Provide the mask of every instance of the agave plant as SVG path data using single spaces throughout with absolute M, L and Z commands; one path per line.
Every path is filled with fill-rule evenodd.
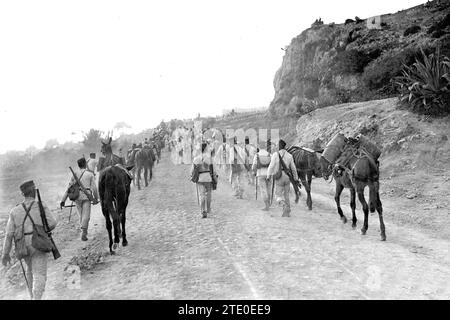
M 438 48 L 435 54 L 433 53 L 428 56 L 422 51 L 422 59 L 417 59 L 413 65 L 409 66 L 404 65 L 401 76 L 395 78 L 394 83 L 399 87 L 401 103 L 408 106 L 415 112 L 432 115 L 441 115 L 450 113 L 450 58 L 440 55 L 440 49 Z

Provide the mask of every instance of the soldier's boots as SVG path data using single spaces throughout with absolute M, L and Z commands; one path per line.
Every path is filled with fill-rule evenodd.
M 86 241 L 88 240 L 87 235 L 87 230 L 86 228 L 82 228 L 82 232 L 81 239 L 82 241 Z
M 261 209 L 264 211 L 269 211 L 270 205 L 268 200 L 266 200 L 264 201 L 265 205 L 265 208 Z

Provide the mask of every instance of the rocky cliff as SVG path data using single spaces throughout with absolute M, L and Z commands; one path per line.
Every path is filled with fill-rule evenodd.
M 270 106 L 270 112 L 280 115 L 296 112 L 303 114 L 317 108 L 342 103 L 363 101 L 391 97 L 397 93 L 390 80 L 401 71 L 403 64 L 412 64 L 422 49 L 425 53 L 432 52 L 439 46 L 443 54 L 450 56 L 450 0 L 435 1 L 392 14 L 364 19 L 347 20 L 345 24 L 324 24 L 318 20 L 312 26 L 293 39 L 291 43 L 286 49 L 282 64 L 274 78 L 275 96 Z

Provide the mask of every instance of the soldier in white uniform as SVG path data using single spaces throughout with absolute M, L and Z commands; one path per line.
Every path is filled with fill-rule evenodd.
M 267 173 L 267 179 L 275 175 L 278 171 L 280 167 L 280 157 L 285 165 L 287 169 L 291 171 L 296 182 L 299 180 L 296 167 L 293 159 L 292 155 L 285 150 L 286 142 L 280 139 L 279 142 L 279 151 L 273 154 L 271 160 Z M 290 212 L 291 212 L 289 195 L 290 189 L 290 180 L 287 174 L 283 170 L 280 178 L 275 180 L 276 186 L 276 199 L 278 204 L 283 207 L 283 217 L 290 217 Z
M 230 148 L 230 154 L 229 158 L 230 162 L 230 180 L 232 187 L 233 191 L 233 195 L 238 199 L 243 199 L 244 190 L 242 184 L 242 179 L 245 169 L 245 150 L 243 146 L 237 146 L 237 137 L 234 137 L 233 144 Z
M 38 203 L 35 199 L 36 195 L 36 189 L 33 181 L 28 181 L 19 186 L 24 198 L 22 204 L 18 205 L 11 210 L 6 228 L 6 235 L 3 246 L 2 263 L 5 267 L 10 261 L 10 253 L 13 239 L 17 230 L 24 224 L 25 241 L 28 251 L 28 256 L 24 257 L 27 268 L 26 276 L 29 287 L 31 297 L 35 300 L 40 300 L 44 292 L 47 278 L 47 265 L 48 253 L 36 249 L 31 245 L 31 241 L 33 232 L 33 222 L 37 225 L 43 225 Z M 46 204 L 42 202 L 49 228 L 52 230 L 56 227 L 57 223 Z M 26 215 L 26 210 L 29 211 L 30 218 L 25 219 Z
M 202 153 L 194 158 L 191 171 L 191 176 L 195 170 L 195 166 L 197 166 L 199 171 L 199 175 L 197 185 L 199 189 L 199 194 L 201 207 L 202 217 L 207 219 L 207 214 L 211 212 L 212 183 L 212 174 L 211 170 L 215 171 L 214 170 L 212 159 L 210 155 L 210 150 L 207 149 L 207 143 L 202 143 L 201 147 Z
M 254 156 L 252 166 L 252 171 L 255 173 L 257 181 L 257 185 L 260 192 L 265 205 L 265 207 L 261 210 L 269 211 L 270 205 L 270 197 L 271 191 L 272 179 L 267 177 L 267 173 L 271 160 L 270 149 L 270 145 L 271 144 L 267 143 L 267 149 L 259 149 L 257 153 Z
M 90 153 L 90 157 L 87 161 L 87 170 L 91 172 L 95 177 L 96 175 L 96 170 L 98 162 L 98 160 L 96 158 L 96 154 L 94 153 Z
M 81 239 L 82 241 L 86 241 L 89 239 L 87 238 L 91 209 L 91 203 L 89 199 L 85 193 L 80 189 L 79 198 L 75 202 L 77 210 L 79 215 L 80 223 L 80 227 L 82 232 Z M 87 191 L 91 193 L 94 199 L 94 205 L 98 203 L 99 198 L 94 176 L 91 172 L 87 170 L 86 165 L 86 161 L 83 157 L 76 162 L 78 162 L 79 170 L 75 173 L 83 186 Z M 61 201 L 60 205 L 62 209 L 68 196 L 68 192 L 67 189 Z M 76 179 L 72 176 L 70 180 L 68 188 L 72 185 L 76 183 Z

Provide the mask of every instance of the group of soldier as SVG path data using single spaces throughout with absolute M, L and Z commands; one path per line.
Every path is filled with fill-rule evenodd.
M 245 179 L 249 186 L 254 186 L 257 199 L 259 193 L 264 205 L 263 211 L 269 211 L 275 197 L 276 202 L 283 210 L 282 217 L 289 217 L 291 212 L 290 199 L 290 186 L 292 182 L 299 184 L 299 179 L 293 157 L 285 150 L 286 144 L 285 140 L 278 140 L 278 145 L 274 145 L 270 140 L 256 147 L 249 143 L 248 137 L 243 144 L 238 144 L 237 137 L 219 143 L 211 139 L 203 140 L 201 146 L 201 154 L 197 154 L 193 159 L 191 170 L 191 177 L 197 169 L 200 173 L 198 187 L 202 215 L 204 219 L 211 210 L 211 184 L 214 177 L 212 171 L 219 169 L 231 185 L 233 198 L 243 199 L 245 190 Z M 180 140 L 178 150 L 186 151 Z M 195 150 L 195 146 L 191 144 L 189 151 Z
M 269 141 L 256 147 L 251 145 L 246 138 L 244 145 L 238 145 L 236 136 L 227 143 L 225 139 L 222 144 L 217 144 L 210 140 L 201 142 L 201 152 L 196 153 L 193 132 L 185 128 L 180 128 L 178 136 L 170 142 L 171 150 L 182 159 L 176 163 L 183 163 L 188 155 L 193 157 L 191 173 L 198 171 L 197 183 L 202 216 L 206 218 L 211 211 L 211 192 L 216 189 L 218 175 L 216 171 L 216 167 L 227 177 L 232 186 L 233 196 L 237 199 L 243 199 L 245 178 L 249 185 L 254 185 L 264 204 L 263 211 L 268 211 L 275 195 L 277 203 L 283 208 L 283 217 L 289 217 L 291 211 L 289 198 L 291 178 L 298 182 L 297 172 L 292 155 L 285 150 L 286 144 L 283 140 L 279 140 L 277 147 Z M 47 266 L 48 252 L 43 252 L 34 248 L 32 244 L 32 236 L 36 224 L 40 225 L 42 220 L 42 213 L 36 202 L 36 187 L 33 181 L 28 181 L 19 186 L 24 201 L 12 209 L 10 213 L 6 228 L 6 235 L 3 246 L 2 257 L 2 265 L 7 266 L 11 260 L 10 255 L 13 241 L 22 227 L 28 254 L 24 259 L 27 267 L 26 278 L 29 291 L 32 299 L 41 299 L 44 291 L 47 275 Z M 116 165 L 124 166 L 126 160 L 114 161 L 118 157 L 113 154 L 109 144 L 104 144 L 105 149 L 102 148 L 103 157 L 97 161 L 95 153 L 91 153 L 87 161 L 84 156 L 77 161 L 78 167 L 72 174 L 67 188 L 60 202 L 60 208 L 63 209 L 70 193 L 70 187 L 78 184 L 80 188 L 78 196 L 74 201 L 78 214 L 82 241 L 87 241 L 88 231 L 92 205 L 96 205 L 100 201 L 97 187 L 99 174 L 105 166 Z M 42 203 L 48 223 L 49 231 L 53 230 L 57 223 L 46 204 Z M 161 147 L 146 139 L 141 145 L 134 144 L 131 150 L 141 147 L 154 147 L 159 160 Z M 186 153 L 186 138 L 190 144 Z
M 36 198 L 36 186 L 33 180 L 22 183 L 19 187 L 23 197 L 22 203 L 16 206 L 10 211 L 7 223 L 2 253 L 2 265 L 6 266 L 11 263 L 11 253 L 13 241 L 17 247 L 17 238 L 21 235 L 25 241 L 27 255 L 18 260 L 22 267 L 31 299 L 40 300 L 44 292 L 47 278 L 47 262 L 49 253 L 38 250 L 33 246 L 32 239 L 35 226 L 44 224 Z M 87 241 L 88 232 L 91 215 L 91 206 L 99 203 L 98 182 L 99 173 L 109 165 L 119 165 L 125 169 L 125 158 L 114 155 L 107 144 L 106 152 L 102 152 L 104 156 L 97 161 L 95 153 L 91 153 L 87 160 L 84 156 L 77 160 L 78 169 L 72 170 L 71 178 L 60 202 L 60 210 L 66 207 L 65 203 L 70 196 L 72 186 L 76 186 L 78 195 L 70 207 L 76 206 L 79 219 L 79 226 L 81 233 L 81 241 Z M 50 232 L 56 227 L 57 222 L 45 202 L 41 202 Z M 155 147 L 155 153 L 160 157 L 161 146 L 145 138 L 144 147 Z M 22 263 L 22 258 L 26 265 L 26 273 Z M 134 143 L 132 150 L 140 146 Z

